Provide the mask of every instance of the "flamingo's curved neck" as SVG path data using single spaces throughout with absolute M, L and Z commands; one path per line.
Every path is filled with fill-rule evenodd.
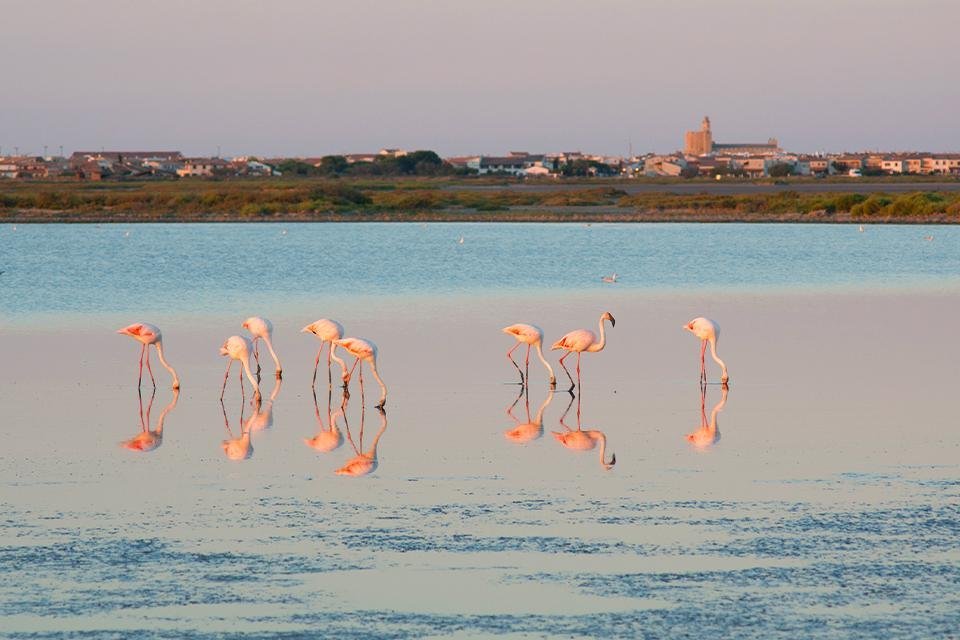
M 538 340 L 536 344 L 537 353 L 539 358 L 547 369 L 549 373 L 550 377 L 550 384 L 552 385 L 556 383 L 556 378 L 553 370 L 551 366 L 544 356 L 542 352 L 542 341 Z
M 276 368 L 279 372 L 282 368 L 282 367 L 278 357 L 273 348 L 271 340 L 269 336 L 264 336 L 264 341 L 266 344 L 271 355 L 275 362 Z
M 604 318 L 602 315 L 599 321 L 599 328 L 600 338 L 599 342 L 593 344 L 588 347 L 587 351 L 592 352 L 597 352 L 603 350 L 605 346 L 605 333 Z
M 547 397 L 538 410 L 536 417 L 536 425 L 542 425 L 543 419 L 543 415 L 546 408 L 552 400 L 554 394 L 552 393 L 548 393 Z
M 241 358 L 241 363 L 244 369 L 244 371 L 254 390 L 256 398 L 259 398 L 261 396 L 259 386 L 254 376 L 252 375 L 249 363 L 249 354 L 246 358 Z
M 155 344 L 159 359 L 162 365 L 169 371 L 173 378 L 173 388 L 179 388 L 179 379 L 177 374 L 173 367 L 167 362 L 164 356 L 162 345 L 162 341 L 158 340 Z
M 606 436 L 601 432 L 595 432 L 599 435 L 593 436 L 600 441 L 600 451 L 599 456 L 601 465 L 609 470 L 615 463 L 615 456 L 612 456 L 609 463 L 605 461 Z
M 712 336 L 709 340 L 711 349 L 711 355 L 715 362 L 721 367 L 722 371 L 722 380 L 726 381 L 728 377 L 727 369 L 725 363 L 721 360 L 717 354 L 716 347 L 717 338 Z

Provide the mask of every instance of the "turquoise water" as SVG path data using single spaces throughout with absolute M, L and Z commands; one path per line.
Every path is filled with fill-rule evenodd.
M 575 291 L 600 287 L 600 277 L 616 271 L 620 288 L 656 290 L 743 290 L 796 288 L 950 286 L 960 282 L 960 227 L 868 226 L 862 234 L 855 225 L 665 224 L 449 224 L 279 224 L 5 225 L 0 232 L 0 311 L 19 316 L 35 313 L 203 312 L 242 312 L 251 297 L 264 304 L 294 304 L 332 295 L 439 294 Z

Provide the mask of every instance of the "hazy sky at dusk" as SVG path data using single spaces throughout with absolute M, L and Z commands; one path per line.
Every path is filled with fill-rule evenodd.
M 316 155 L 377 150 L 382 147 L 431 148 L 443 154 L 576 150 L 625 155 L 630 140 L 635 150 L 670 151 L 682 147 L 683 132 L 709 113 L 719 142 L 763 141 L 775 135 L 787 149 L 806 151 L 876 148 L 960 151 L 960 1 L 942 0 L 679 1 L 437 1 L 249 2 L 244 0 L 137 2 L 127 0 L 25 2 L 0 0 L 0 60 L 4 60 L 0 101 L 0 148 L 9 154 L 15 145 L 23 152 L 110 148 L 173 148 L 192 154 L 263 154 Z

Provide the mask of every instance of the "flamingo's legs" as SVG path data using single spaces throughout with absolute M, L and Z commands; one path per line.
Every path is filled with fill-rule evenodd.
M 359 374 L 358 372 L 361 394 L 361 416 L 363 416 L 363 408 L 365 403 L 364 390 L 363 368 L 359 358 L 358 357 L 355 363 L 354 367 L 355 369 L 359 363 Z M 361 434 L 362 432 L 363 421 L 361 418 Z M 351 370 L 351 376 L 353 371 Z
M 222 401 L 225 393 L 225 389 L 230 369 L 232 365 L 233 360 L 228 358 L 228 364 L 226 369 L 222 387 L 221 392 L 221 401 Z
M 323 348 L 323 344 L 321 341 L 321 345 L 318 350 L 315 361 L 315 366 L 313 374 L 312 384 L 312 388 L 315 388 L 315 385 L 318 368 L 320 358 Z
M 529 369 L 530 353 L 531 345 L 528 343 L 527 345 L 525 361 L 525 369 L 526 379 L 529 380 Z
M 333 346 L 334 346 L 332 342 L 330 342 L 328 348 L 327 369 L 328 367 L 328 390 L 332 390 L 332 378 L 331 363 Z M 322 350 L 322 344 L 321 347 Z
M 141 387 L 142 381 L 142 375 L 144 352 L 146 349 L 146 344 L 143 344 L 142 346 L 139 363 L 138 388 L 138 392 Z
M 253 340 L 254 348 L 254 355 L 256 366 L 256 376 L 258 384 L 260 383 L 261 379 L 261 369 L 259 361 L 259 336 Z
M 581 380 L 580 362 L 581 356 L 581 352 L 577 352 L 577 366 L 576 368 L 578 376 L 577 381 L 578 386 L 582 387 Z M 579 415 L 579 401 L 578 403 L 578 417 Z M 582 388 L 581 391 L 582 393 Z
M 705 368 L 705 353 L 707 345 L 707 340 L 702 340 L 701 349 L 701 360 L 700 377 L 701 383 L 706 383 L 707 378 Z
M 517 342 L 513 347 L 508 350 L 506 355 L 508 359 L 515 367 L 520 375 L 520 384 L 523 385 L 525 384 L 525 380 L 523 372 L 515 361 L 512 357 L 512 353 L 519 347 L 521 343 Z
M 155 379 L 153 374 L 151 365 L 150 360 L 150 353 L 148 345 L 144 345 L 145 352 L 146 356 L 146 361 L 148 372 L 150 375 L 152 383 L 155 389 L 156 386 Z
M 567 376 L 570 381 L 571 385 L 568 391 L 572 392 L 576 385 L 575 384 L 569 371 L 566 367 L 564 362 L 565 358 L 569 356 L 573 351 L 567 351 L 560 359 L 559 361 Z

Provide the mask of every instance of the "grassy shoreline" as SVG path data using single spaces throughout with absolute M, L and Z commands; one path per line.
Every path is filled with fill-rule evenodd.
M 888 184 L 902 186 L 902 181 L 859 182 L 844 191 L 794 191 L 788 182 L 776 191 L 759 191 L 769 183 L 738 183 L 731 186 L 748 192 L 722 192 L 706 181 L 701 192 L 671 193 L 671 184 L 696 185 L 689 181 L 664 184 L 662 189 L 637 191 L 638 181 L 589 184 L 563 182 L 540 184 L 534 189 L 512 184 L 444 179 L 366 180 L 253 180 L 229 180 L 0 183 L 0 223 L 205 222 L 745 222 L 913 224 L 960 224 L 960 191 L 923 189 L 923 183 L 909 182 L 911 190 L 893 193 L 876 190 Z

